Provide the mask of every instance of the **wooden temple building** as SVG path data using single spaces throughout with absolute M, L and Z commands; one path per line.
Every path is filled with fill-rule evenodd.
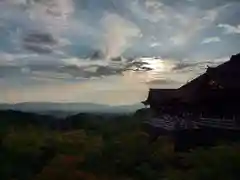
M 150 106 L 151 114 L 151 118 L 146 123 L 153 127 L 166 132 L 173 131 L 177 131 L 193 129 L 204 129 L 204 128 L 221 130 L 240 131 L 240 54 L 231 56 L 230 60 L 216 67 L 208 67 L 205 73 L 177 89 L 150 89 L 147 100 L 142 103 L 145 105 Z

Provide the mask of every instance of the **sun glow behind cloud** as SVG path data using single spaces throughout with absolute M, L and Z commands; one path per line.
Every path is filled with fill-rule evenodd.
M 174 67 L 174 63 L 169 60 L 164 60 L 160 58 L 156 58 L 152 57 L 154 58 L 141 58 L 142 62 L 146 62 L 146 64 L 147 62 L 146 67 L 148 67 L 152 69 L 152 71 L 161 72 L 167 72 L 172 71 L 170 70 Z

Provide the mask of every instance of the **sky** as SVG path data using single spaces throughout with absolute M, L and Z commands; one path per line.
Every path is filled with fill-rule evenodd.
M 240 41 L 240 1 L 236 0 L 0 0 L 0 103 L 41 102 L 85 102 L 114 105 L 134 104 L 146 99 L 149 88 L 177 88 L 205 71 L 207 66 L 215 66 L 228 60 L 232 54 L 239 53 Z

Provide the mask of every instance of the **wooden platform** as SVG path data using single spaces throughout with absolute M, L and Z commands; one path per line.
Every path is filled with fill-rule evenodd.
M 182 118 L 177 116 L 164 115 L 160 117 L 155 117 L 148 120 L 143 123 L 148 124 L 150 124 L 149 125 L 157 128 L 161 128 L 166 130 L 168 131 L 172 131 L 188 129 L 193 129 L 197 128 L 197 127 L 194 121 L 192 121 L 189 119 Z
M 177 116 L 163 115 L 161 116 L 152 118 L 143 122 L 157 128 L 161 128 L 166 130 L 169 131 L 175 131 L 189 129 L 209 128 L 224 129 L 229 130 L 240 131 L 240 127 L 238 122 L 237 124 L 237 120 L 233 119 L 227 119 L 221 118 L 223 119 L 215 118 L 209 118 L 201 117 L 192 119 L 179 117 Z
M 143 124 L 144 131 L 149 135 L 149 141 L 150 143 L 155 142 L 158 138 L 160 136 L 167 136 L 171 138 L 174 144 L 174 148 L 176 152 L 182 151 L 184 152 L 197 147 L 209 147 L 213 146 L 219 142 L 225 141 L 226 142 L 232 142 L 236 141 L 239 142 L 240 140 L 240 131 L 235 129 L 226 129 L 207 127 L 198 128 L 192 129 L 172 130 L 170 131 L 160 127 L 153 126 L 147 123 Z
M 215 128 L 220 129 L 235 130 L 239 130 L 240 132 L 240 128 L 236 120 L 232 119 L 225 119 L 209 118 L 199 118 L 198 120 L 194 120 L 194 122 L 198 127 L 203 128 Z

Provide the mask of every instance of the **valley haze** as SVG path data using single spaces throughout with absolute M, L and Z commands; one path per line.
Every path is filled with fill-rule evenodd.
M 28 112 L 32 112 L 36 113 L 54 115 L 63 116 L 75 114 L 80 113 L 97 113 L 112 114 L 133 113 L 137 110 L 143 108 L 144 106 L 139 103 L 140 104 L 113 106 L 101 104 L 87 103 L 58 103 L 38 102 L 25 102 L 27 103 L 7 104 L 0 104 L 0 110 L 10 110 Z

